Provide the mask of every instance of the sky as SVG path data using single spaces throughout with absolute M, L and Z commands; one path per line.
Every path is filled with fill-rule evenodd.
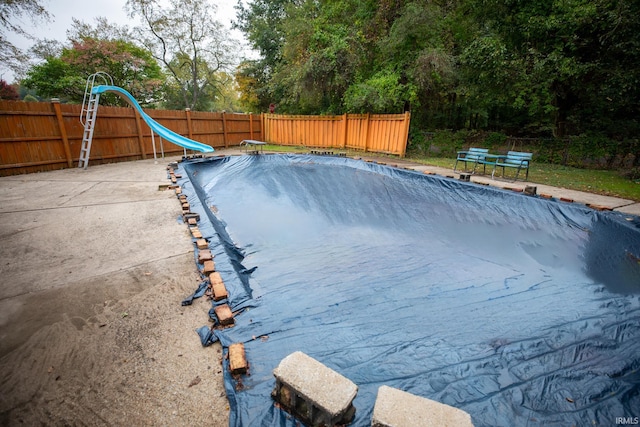
M 72 17 L 95 26 L 94 18 L 102 16 L 107 18 L 108 22 L 133 27 L 139 24 L 137 20 L 130 19 L 124 9 L 126 0 L 41 0 L 40 4 L 53 16 L 51 22 L 40 22 L 34 25 L 26 18 L 17 21 L 24 30 L 38 39 L 54 39 L 66 43 L 66 32 L 72 27 Z M 217 12 L 214 17 L 232 32 L 232 36 L 246 44 L 243 34 L 236 30 L 231 31 L 231 23 L 235 18 L 235 8 L 236 0 L 209 0 L 212 4 L 217 4 Z M 26 51 L 32 46 L 34 42 L 23 37 L 8 33 L 7 38 L 18 47 Z M 13 74 L 7 70 L 2 70 L 2 78 L 10 83 L 14 80 Z

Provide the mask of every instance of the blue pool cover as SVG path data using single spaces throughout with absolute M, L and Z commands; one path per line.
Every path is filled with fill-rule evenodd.
M 231 407 L 230 426 L 296 426 L 296 421 L 275 406 L 269 394 L 275 383 L 272 371 L 284 357 L 297 350 L 306 353 L 358 384 L 354 426 L 369 426 L 378 387 L 384 384 L 468 411 L 477 426 L 552 425 L 613 425 L 617 417 L 640 416 L 640 220 L 613 212 L 599 212 L 580 206 L 346 158 L 317 156 L 263 155 L 218 158 L 180 163 L 187 175 L 180 182 L 193 210 L 201 214 L 199 227 L 215 256 L 216 265 L 230 293 L 229 304 L 236 314 L 236 325 L 207 336 L 208 326 L 200 331 L 204 341 L 219 339 L 225 349 L 233 342 L 244 342 L 251 372 L 238 381 L 225 370 L 225 386 Z

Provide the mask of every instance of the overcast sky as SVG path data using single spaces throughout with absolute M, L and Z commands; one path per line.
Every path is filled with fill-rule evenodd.
M 73 17 L 90 24 L 95 25 L 94 18 L 102 16 L 107 18 L 108 22 L 133 27 L 139 24 L 136 20 L 130 19 L 123 8 L 127 0 L 42 0 L 41 4 L 53 17 L 50 22 L 33 25 L 27 18 L 19 22 L 20 26 L 28 33 L 39 39 L 54 39 L 66 43 L 66 33 L 71 27 Z M 217 12 L 214 17 L 227 28 L 231 29 L 231 21 L 236 19 L 234 5 L 238 2 L 234 0 L 209 0 L 212 4 L 217 4 Z M 7 38 L 17 46 L 25 51 L 31 47 L 34 42 L 7 32 Z M 13 75 L 6 70 L 2 70 L 4 79 L 9 82 L 13 82 Z M 233 31 L 232 36 L 236 39 L 244 42 L 243 34 L 238 31 Z

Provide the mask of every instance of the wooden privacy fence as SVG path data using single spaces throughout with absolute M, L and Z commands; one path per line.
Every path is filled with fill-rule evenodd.
M 58 169 L 77 166 L 84 128 L 79 121 L 81 105 L 61 104 L 54 100 L 49 103 L 32 103 L 16 101 L 0 101 L 0 176 Z M 173 131 L 189 138 L 217 148 L 236 146 L 244 139 L 263 139 L 260 115 L 167 110 L 150 110 L 145 110 L 152 118 Z M 99 106 L 89 164 L 142 159 L 153 157 L 151 131 L 133 108 Z M 162 140 L 156 136 L 155 141 L 158 157 L 163 149 L 165 154 L 183 153 L 183 148 Z
M 410 120 L 410 113 L 403 114 L 387 115 L 364 115 L 346 114 L 339 116 L 295 116 L 263 114 L 264 135 L 265 141 L 276 144 L 312 147 L 355 149 L 405 156 Z

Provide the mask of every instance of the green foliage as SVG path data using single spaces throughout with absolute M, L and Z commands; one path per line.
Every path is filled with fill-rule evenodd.
M 63 102 L 72 101 L 81 101 L 87 76 L 77 71 L 67 62 L 61 58 L 57 58 L 51 57 L 46 62 L 33 66 L 27 73 L 26 78 L 21 81 L 21 85 L 27 88 L 34 89 L 39 97 L 50 98 L 60 98 Z
M 399 72 L 385 70 L 377 73 L 362 83 L 352 85 L 347 90 L 344 97 L 344 103 L 347 110 L 352 112 L 363 113 L 367 112 L 376 113 L 396 113 L 401 112 L 404 105 L 404 100 L 416 100 L 416 87 L 410 84 L 404 85 L 400 84 L 401 76 Z
M 484 146 L 488 148 L 493 148 L 500 147 L 504 146 L 507 139 L 507 135 L 497 132 L 490 132 L 484 140 Z
M 483 129 L 519 136 L 562 137 L 566 135 L 598 134 L 620 141 L 640 133 L 640 67 L 640 2 L 633 0 L 586 0 L 527 2 L 511 0 L 460 0 L 449 2 L 436 2 L 428 0 L 254 0 L 238 7 L 238 28 L 242 29 L 261 56 L 243 68 L 252 105 L 265 109 L 272 102 L 278 104 L 280 112 L 302 113 L 353 112 L 393 112 L 411 109 L 413 125 L 421 129 Z
M 40 64 L 33 66 L 27 73 L 26 78 L 21 81 L 21 85 L 35 90 L 38 96 L 46 98 L 56 97 L 67 102 L 82 102 L 86 79 L 90 75 L 97 71 L 104 71 L 113 77 L 115 83 L 126 89 L 144 105 L 151 105 L 157 101 L 163 76 L 157 63 L 151 56 L 149 52 L 128 41 L 86 38 L 71 41 L 71 45 L 63 48 L 59 56 L 49 56 Z M 122 105 L 120 99 L 114 96 L 103 96 L 104 104 Z

